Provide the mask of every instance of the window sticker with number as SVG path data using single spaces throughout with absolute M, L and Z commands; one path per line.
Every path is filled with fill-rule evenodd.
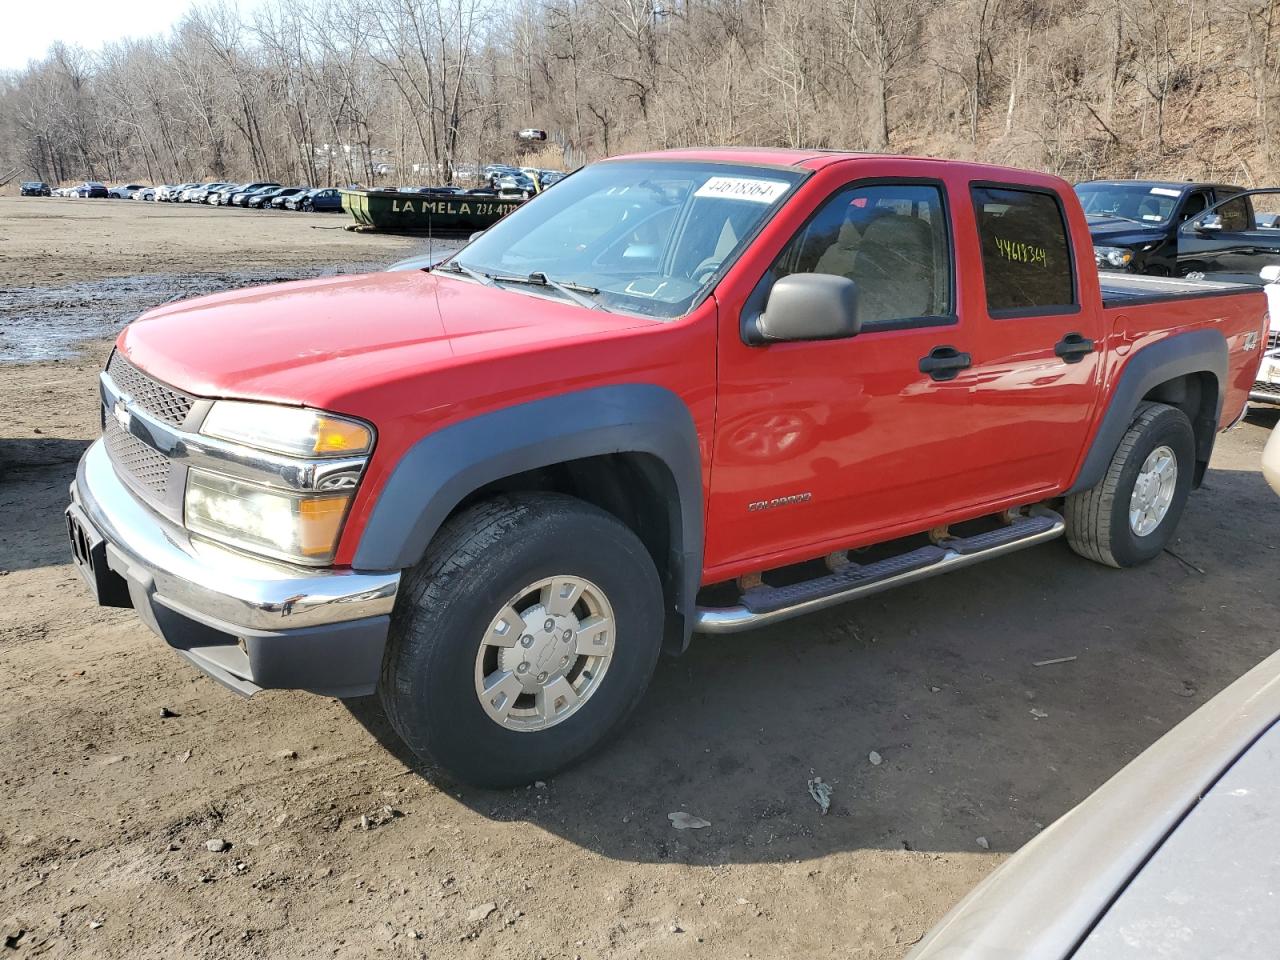
M 717 176 L 708 179 L 695 193 L 695 197 L 746 201 L 764 204 L 772 204 L 786 192 L 790 184 L 784 181 L 764 179 Z

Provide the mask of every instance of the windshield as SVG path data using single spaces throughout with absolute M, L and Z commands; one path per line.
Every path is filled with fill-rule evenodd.
M 692 308 L 740 253 L 746 243 L 805 176 L 804 171 L 697 162 L 637 161 L 602 162 L 580 171 L 505 217 L 461 251 L 452 263 L 480 278 L 546 279 L 538 293 L 553 296 L 554 284 L 570 285 L 605 309 L 661 318 L 679 317 Z
M 1116 217 L 1142 223 L 1154 224 L 1167 222 L 1174 214 L 1182 191 L 1176 187 L 1153 186 L 1148 183 L 1119 184 L 1085 183 L 1074 187 L 1087 215 Z

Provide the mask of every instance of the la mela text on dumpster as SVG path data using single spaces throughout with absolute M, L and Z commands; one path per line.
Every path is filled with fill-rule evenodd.
M 501 215 L 508 211 L 509 205 L 490 202 L 458 201 L 425 199 L 418 201 L 407 199 L 403 201 L 392 199 L 391 213 L 416 213 L 459 216 L 482 215 Z

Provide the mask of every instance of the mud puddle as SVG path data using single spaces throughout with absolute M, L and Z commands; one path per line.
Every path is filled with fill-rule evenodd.
M 213 273 L 151 274 L 104 278 L 58 286 L 13 287 L 0 289 L 0 364 L 37 362 L 73 356 L 80 342 L 112 336 L 142 312 L 165 303 L 248 286 L 315 277 L 383 270 L 386 264 L 376 262 L 330 267 L 293 267 L 270 270 Z

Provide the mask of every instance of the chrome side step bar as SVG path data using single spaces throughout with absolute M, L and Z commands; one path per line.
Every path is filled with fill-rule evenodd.
M 836 572 L 816 579 L 784 587 L 756 586 L 744 592 L 741 603 L 728 607 L 697 607 L 694 631 L 710 634 L 731 634 L 779 622 L 1000 556 L 1060 537 L 1065 533 L 1065 520 L 1056 512 L 1037 506 L 1005 527 L 966 538 L 955 538 L 867 565 L 850 564 Z

